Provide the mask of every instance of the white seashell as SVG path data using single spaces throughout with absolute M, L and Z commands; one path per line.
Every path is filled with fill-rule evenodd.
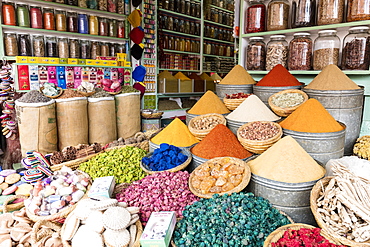
M 116 206 L 118 202 L 116 199 L 106 199 L 108 200 L 104 200 L 96 201 L 94 206 L 91 207 L 91 209 L 96 210 L 106 210 L 107 208 Z
M 71 194 L 72 198 L 72 202 L 78 202 L 85 194 L 83 191 L 79 190 L 76 191 Z
M 131 216 L 130 214 L 125 208 L 121 207 L 110 207 L 104 212 L 103 217 L 103 221 L 104 227 L 113 230 L 121 230 L 126 228 L 131 220 Z
M 95 210 L 91 212 L 86 220 L 85 225 L 91 230 L 96 232 L 100 234 L 104 231 L 103 218 L 103 212 L 96 210 Z
M 128 230 L 126 229 L 116 231 L 108 229 L 103 233 L 104 241 L 107 247 L 124 247 L 128 245 L 130 241 L 130 234 Z
M 85 200 L 80 200 L 77 205 L 73 212 L 75 213 L 76 217 L 80 219 L 81 220 L 86 220 L 89 215 L 93 210 L 91 208 L 92 205 L 94 205 L 94 203 L 92 200 L 88 199 L 83 199 Z
M 89 228 L 84 225 L 81 225 L 74 236 L 72 240 L 72 247 L 104 247 L 104 244 L 103 239 L 101 235 L 95 232 L 90 230 Z
M 62 240 L 71 240 L 77 231 L 80 225 L 80 221 L 73 212 L 70 214 L 69 214 L 64 223 L 66 225 L 61 233 L 61 236 Z
M 128 204 L 125 202 L 118 202 L 117 206 L 118 206 L 126 208 L 128 207 Z
M 139 213 L 140 208 L 138 207 L 127 207 L 126 210 L 127 210 L 131 213 L 129 214 L 135 214 Z
M 137 228 L 135 224 L 134 224 L 129 227 L 130 239 L 129 247 L 133 246 L 133 245 L 135 242 L 136 238 Z
M 133 214 L 129 223 L 129 225 L 132 225 L 136 223 L 136 221 L 140 220 L 139 219 L 139 215 L 137 214 Z

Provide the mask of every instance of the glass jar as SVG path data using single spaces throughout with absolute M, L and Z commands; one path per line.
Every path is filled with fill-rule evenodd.
M 86 14 L 78 14 L 78 32 L 82 34 L 87 34 L 89 33 L 88 22 L 88 18 Z
M 70 58 L 80 58 L 80 47 L 79 40 L 77 39 L 70 39 L 69 42 L 69 50 L 70 48 L 69 54 Z
M 262 0 L 253 0 L 248 8 L 247 7 L 244 24 L 245 22 L 245 32 L 248 33 L 252 33 L 265 31 L 265 16 L 266 8 Z
M 173 29 L 173 19 L 175 19 L 171 16 L 168 16 L 167 19 L 167 21 L 166 25 L 167 29 L 172 31 Z
M 180 50 L 180 39 L 181 38 L 177 37 L 175 38 L 174 39 L 174 49 L 178 51 Z
M 369 68 L 370 44 L 370 40 L 368 32 L 370 27 L 362 26 L 354 27 L 349 29 L 349 33 L 345 36 L 343 41 L 342 56 L 342 70 L 368 70 Z
M 330 64 L 338 65 L 339 60 L 340 40 L 337 35 L 337 31 L 333 30 L 323 30 L 318 32 L 319 36 L 315 39 L 314 43 L 313 54 L 313 70 L 321 70 L 325 67 Z
M 208 6 L 206 7 L 205 8 L 204 12 L 205 20 L 211 20 L 211 10 L 210 6 Z M 195 12 L 196 10 L 196 5 L 195 7 Z
M 47 36 L 45 37 L 46 43 L 46 56 L 49 57 L 58 57 L 57 44 L 56 37 L 54 36 Z
M 191 32 L 188 32 L 192 35 L 195 35 L 195 24 L 192 20 L 190 23 L 190 30 L 189 31 Z
M 345 1 L 346 0 L 318 0 L 317 15 L 317 25 L 321 25 L 332 24 L 342 23 L 344 15 Z
M 183 13 L 189 16 L 191 16 L 191 5 L 190 0 L 185 0 L 185 13 Z
M 116 51 L 117 50 L 116 52 L 119 53 L 126 53 L 126 48 L 125 44 L 120 44 L 122 43 L 118 44 L 117 45 Z
M 102 36 L 108 36 L 108 22 L 106 18 L 100 17 L 99 20 L 99 35 Z
M 109 47 L 108 43 L 102 42 L 101 41 L 100 50 L 100 56 L 106 57 L 109 56 Z
M 45 57 L 45 49 L 44 36 L 42 35 L 34 35 L 32 36 L 33 50 L 33 56 L 38 57 Z
M 174 37 L 172 36 L 170 36 L 168 40 L 168 49 L 170 50 L 174 50 Z
M 90 44 L 91 49 L 90 53 L 91 55 L 91 59 L 96 59 L 98 55 L 99 57 L 100 55 L 100 42 L 96 41 L 91 41 L 91 46 Z
M 117 0 L 107 0 L 107 6 L 108 12 L 116 13 L 117 11 Z
M 96 16 L 90 15 L 89 18 L 89 33 L 92 35 L 98 35 L 99 33 L 99 26 L 98 17 Z
M 63 10 L 57 10 L 55 11 L 56 25 L 56 30 L 59 31 L 67 31 L 67 23 L 66 12 Z
M 286 0 L 273 0 L 268 4 L 267 13 L 267 27 L 266 27 L 268 31 L 279 30 L 287 29 L 288 27 L 289 13 L 290 5 L 288 1 Z
M 180 19 L 178 25 L 178 32 L 184 33 L 184 27 L 185 21 L 182 19 Z
M 287 38 L 283 35 L 271 35 L 270 40 L 267 44 L 266 61 L 266 70 L 269 71 L 278 64 L 280 64 L 286 68 L 287 68 L 288 50 L 288 42 L 284 39 Z
M 90 41 L 88 40 L 81 40 L 80 43 L 80 57 L 83 59 L 89 59 L 91 58 L 90 53 Z
M 18 46 L 19 56 L 31 56 L 32 54 L 31 47 L 30 38 L 29 34 L 18 34 Z
M 69 51 L 68 38 L 60 37 L 58 39 L 58 53 L 60 58 L 68 58 L 69 56 Z
M 191 2 L 190 5 L 190 16 L 191 16 L 195 17 L 196 15 L 196 6 L 194 2 Z
M 190 32 L 190 23 L 187 19 L 184 23 L 184 33 L 189 34 Z
M 125 25 L 124 21 L 118 21 L 117 26 L 117 37 L 120 38 L 125 38 Z
M 124 0 L 117 0 L 117 13 L 120 14 L 125 14 L 125 5 Z
M 83 8 L 87 8 L 87 4 L 88 0 L 78 0 L 78 6 Z
M 116 46 L 117 48 L 117 44 L 113 43 L 110 43 L 109 46 L 109 56 L 114 57 L 116 56 L 117 51 Z
M 110 37 L 117 37 L 117 21 L 114 19 L 110 19 L 108 24 L 109 34 Z
M 290 42 L 289 45 L 288 66 L 289 70 L 310 70 L 312 66 L 312 41 L 309 33 L 295 33 L 293 38 Z
M 43 19 L 44 29 L 51 30 L 55 30 L 55 22 L 54 13 L 54 9 L 50 8 L 44 8 L 43 11 Z
M 218 9 L 214 9 L 213 21 L 217 23 L 219 23 L 219 10 Z
M 315 0 L 293 0 L 292 7 L 292 26 L 293 28 L 300 27 L 309 27 L 314 25 L 315 23 L 315 18 L 316 4 Z
M 195 23 L 195 31 L 194 35 L 195 35 L 199 36 L 200 34 L 200 23 Z
M 224 24 L 224 20 L 225 12 L 221 11 L 219 11 L 219 22 L 220 24 Z
M 179 26 L 178 28 L 178 26 L 179 20 L 176 18 L 174 18 L 173 23 L 173 31 L 178 31 Z
M 102 11 L 107 11 L 107 0 L 98 0 L 98 9 Z
M 25 4 L 17 4 L 17 18 L 18 26 L 23 27 L 30 27 L 30 23 L 29 12 L 28 6 Z
M 349 0 L 347 4 L 347 22 L 357 21 L 366 20 L 370 20 L 370 0 Z
M 77 6 L 78 5 L 78 1 L 80 0 L 67 0 L 67 4 L 73 6 Z
M 18 56 L 18 47 L 17 38 L 15 33 L 7 32 L 5 32 L 4 35 L 4 40 L 5 52 L 6 56 Z
M 211 43 L 204 43 L 204 50 L 205 54 L 209 54 L 210 56 L 211 52 Z
M 31 28 L 43 29 L 43 21 L 41 8 L 37 6 L 30 6 L 30 14 Z
M 16 20 L 16 15 L 15 10 L 14 3 L 10 2 L 4 2 L 3 1 L 2 6 L 3 24 L 6 25 L 11 25 L 15 26 L 17 25 Z
M 246 61 L 245 68 L 248 70 L 265 70 L 266 50 L 266 46 L 263 40 L 263 37 L 253 37 L 249 39 L 249 41 L 248 45 L 246 49 Z
M 185 7 L 186 9 L 185 4 L 186 6 L 185 0 L 180 0 L 180 5 L 176 11 L 180 13 L 185 14 Z
M 75 12 L 68 12 L 67 17 L 68 32 L 73 32 L 77 33 L 78 31 L 78 22 L 77 13 Z
M 162 8 L 168 10 L 169 8 L 169 4 L 170 0 L 163 0 L 161 1 L 162 5 Z
M 88 0 L 87 3 L 87 8 L 92 9 L 98 9 L 98 0 Z M 123 12 L 122 14 L 124 14 Z

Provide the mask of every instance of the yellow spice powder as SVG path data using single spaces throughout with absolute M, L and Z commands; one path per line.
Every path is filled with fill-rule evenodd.
M 173 121 L 154 137 L 150 141 L 158 145 L 162 143 L 165 143 L 179 147 L 188 147 L 194 144 L 199 142 L 191 133 L 188 128 L 180 119 L 176 118 Z
M 178 72 L 174 77 L 181 80 L 192 80 L 190 78 L 185 75 L 181 72 Z
M 319 179 L 325 175 L 325 169 L 321 166 L 300 146 L 296 140 L 290 136 L 286 136 L 277 142 L 254 160 L 248 162 L 251 168 L 251 172 L 256 175 L 272 180 L 281 182 L 292 183 L 299 183 L 313 181 Z
M 236 65 L 222 80 L 219 84 L 229 84 L 238 85 L 251 84 L 255 84 L 256 82 L 252 77 L 242 66 L 238 65 Z
M 188 112 L 188 113 L 198 115 L 213 113 L 223 114 L 230 113 L 230 112 L 226 107 L 224 103 L 219 99 L 217 95 L 216 95 L 211 91 L 207 91 L 197 102 Z

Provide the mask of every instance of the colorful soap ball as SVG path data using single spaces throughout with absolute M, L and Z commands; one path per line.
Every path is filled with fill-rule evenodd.
M 149 169 L 149 170 L 156 171 L 162 171 L 171 169 L 176 167 L 184 163 L 188 158 L 189 157 L 180 152 L 183 150 L 175 146 L 166 143 L 162 143 L 158 149 L 155 149 L 152 155 L 148 157 L 144 157 L 141 162 L 146 165 Z

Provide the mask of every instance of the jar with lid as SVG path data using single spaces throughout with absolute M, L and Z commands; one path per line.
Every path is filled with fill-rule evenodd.
M 75 12 L 68 12 L 67 15 L 67 20 L 68 32 L 73 32 L 77 33 L 78 31 L 78 22 L 77 13 Z
M 349 0 L 347 4 L 347 22 L 358 21 L 366 20 L 370 20 L 370 0 Z
M 86 14 L 78 14 L 78 32 L 82 34 L 88 34 L 89 31 L 88 26 L 88 18 Z
M 318 0 L 317 15 L 317 25 L 321 25 L 332 24 L 342 23 L 344 15 L 345 1 L 346 0 Z
M 87 3 L 87 8 L 92 9 L 98 9 L 98 0 L 88 0 Z M 124 14 L 123 12 L 122 14 Z
M 315 0 L 293 0 L 292 7 L 292 26 L 293 28 L 302 27 L 309 27 L 314 25 L 315 23 L 315 18 L 316 4 Z
M 174 1 L 173 0 L 169 0 L 168 9 L 168 10 L 173 11 L 175 11 L 174 5 Z
M 289 44 L 288 65 L 289 70 L 310 70 L 312 66 L 312 46 L 313 46 L 311 38 L 309 33 L 301 32 L 303 33 L 295 33 L 293 38 L 290 42 Z
M 177 10 L 180 6 L 180 0 L 173 0 L 174 2 L 174 9 Z
M 32 36 L 33 50 L 33 56 L 38 57 L 45 57 L 45 49 L 44 36 L 42 35 L 34 35 Z
M 204 37 L 210 37 L 210 26 L 209 25 L 205 25 L 204 30 Z
M 199 3 L 195 3 L 196 10 L 195 14 L 196 12 L 196 17 L 199 18 L 201 18 L 201 4 Z
M 90 53 L 90 41 L 88 40 L 81 40 L 80 43 L 80 55 L 82 59 L 89 59 L 91 58 Z
M 226 49 L 225 56 L 230 57 L 234 56 L 233 55 L 233 50 L 231 46 L 228 46 Z
M 249 41 L 248 45 L 246 49 L 246 62 L 245 66 L 247 70 L 265 70 L 266 50 L 266 46 L 263 40 L 263 37 L 253 37 L 249 39 Z
M 107 0 L 107 6 L 108 12 L 116 13 L 117 11 L 117 0 Z
M 204 12 L 205 20 L 211 20 L 211 8 L 212 7 L 208 6 L 206 8 L 205 6 Z M 195 7 L 195 12 L 196 10 L 196 5 Z M 196 16 L 196 11 L 195 14 Z
M 110 19 L 108 24 L 109 34 L 110 37 L 117 37 L 117 21 L 114 19 Z
M 101 42 L 100 49 L 100 56 L 105 56 L 103 57 L 109 56 L 109 47 L 108 43 L 104 42 Z
M 184 14 L 185 14 L 186 3 L 185 0 L 180 0 L 180 4 L 178 8 L 177 12 Z
M 31 28 L 43 29 L 43 19 L 42 14 L 41 7 L 37 6 L 30 6 L 30 14 Z
M 270 40 L 267 44 L 266 61 L 266 70 L 269 71 L 273 68 L 278 64 L 280 64 L 284 67 L 287 68 L 288 51 L 288 43 L 285 39 L 285 35 L 271 35 Z
M 17 18 L 18 26 L 23 27 L 30 27 L 30 23 L 29 10 L 27 5 L 25 4 L 17 4 Z
M 210 55 L 211 53 L 211 43 L 204 43 L 204 50 L 205 54 L 206 54 Z
M 244 24 L 245 22 L 245 32 L 248 33 L 252 33 L 265 31 L 265 16 L 266 8 L 262 0 L 253 0 L 248 8 L 247 7 Z
M 224 56 L 225 54 L 225 46 L 221 45 L 219 47 L 218 55 L 220 56 Z
M 195 23 L 192 21 L 190 21 L 190 32 L 188 32 L 192 35 L 196 34 L 195 33 Z
M 115 57 L 117 53 L 117 45 L 119 44 L 111 43 L 110 42 L 109 49 L 109 56 Z
M 190 32 L 190 22 L 187 20 L 185 20 L 184 25 L 184 33 L 189 34 Z
M 46 43 L 46 56 L 49 57 L 58 57 L 57 43 L 56 38 L 55 36 L 47 36 L 45 37 Z
M 216 52 L 218 45 L 215 43 L 211 43 L 211 54 L 213 55 L 217 55 L 217 52 Z
M 163 0 L 161 1 L 162 5 L 162 8 L 168 10 L 169 8 L 169 4 L 170 0 Z
M 167 19 L 167 24 L 166 22 L 167 28 L 167 29 L 172 31 L 173 29 L 173 19 L 175 19 L 171 16 L 168 16 Z
M 288 27 L 289 13 L 290 5 L 288 1 L 286 0 L 271 0 L 268 5 L 267 10 L 267 27 L 266 27 L 268 31 L 279 30 L 287 29 Z
M 213 21 L 217 23 L 219 23 L 219 10 L 218 9 L 214 9 L 213 15 L 214 13 L 213 17 Z
M 178 50 L 181 51 L 185 51 L 185 39 L 184 38 L 180 38 L 178 42 Z
M 117 37 L 120 38 L 125 38 L 125 25 L 124 21 L 118 21 L 117 24 Z
M 100 17 L 99 18 L 99 35 L 102 36 L 108 36 L 108 22 L 106 18 Z
M 101 53 L 100 46 L 101 48 L 100 43 L 101 42 L 95 41 L 91 41 L 90 47 L 91 45 L 91 50 L 90 55 L 91 53 L 91 59 L 95 59 L 98 57 L 96 56 L 100 56 Z
M 190 16 L 191 16 L 195 17 L 196 15 L 196 6 L 194 2 L 191 2 L 190 5 Z
M 200 23 L 196 22 L 198 23 L 195 23 L 195 31 L 194 35 L 200 35 Z
M 4 2 L 3 1 L 2 6 L 3 24 L 5 25 L 9 25 L 16 26 L 17 24 L 16 16 L 15 7 L 13 2 Z
M 178 26 L 179 20 L 176 18 L 174 18 L 173 21 L 173 31 L 177 31 L 178 30 Z
M 17 38 L 15 33 L 7 32 L 4 33 L 4 38 L 5 54 L 8 56 L 18 56 L 18 45 Z
M 98 17 L 93 15 L 90 15 L 89 18 L 89 34 L 94 35 L 98 35 L 99 33 L 99 26 Z
M 55 30 L 55 22 L 54 13 L 54 9 L 50 8 L 44 8 L 43 11 L 43 17 L 44 29 L 51 30 Z
M 174 49 L 178 51 L 180 50 L 180 38 L 178 37 L 177 36 L 174 40 Z
M 63 37 L 59 37 L 58 40 L 58 53 L 60 58 L 68 58 L 69 56 L 69 49 L 68 38 Z
M 31 47 L 30 38 L 29 34 L 18 34 L 18 46 L 19 56 L 31 56 L 32 54 Z
M 210 38 L 214 38 L 215 32 L 215 27 L 213 26 L 210 27 L 209 36 Z
M 102 11 L 107 11 L 107 0 L 98 0 L 98 9 Z
M 182 19 L 179 20 L 178 28 L 178 32 L 184 33 L 184 27 L 185 21 Z
M 163 48 L 164 49 L 168 49 L 168 45 L 169 39 L 168 35 L 165 35 L 163 38 L 161 37 Z
M 343 41 L 342 56 L 342 70 L 369 70 L 370 52 L 370 38 L 368 33 L 370 28 L 366 26 L 359 26 L 357 27 L 353 27 L 349 29 L 349 33 L 345 36 Z
M 56 19 L 56 30 L 59 31 L 67 31 L 67 25 L 66 12 L 63 10 L 57 10 L 55 11 Z
M 69 54 L 70 58 L 80 58 L 80 44 L 78 39 L 74 39 L 74 38 L 69 40 L 69 47 L 70 51 Z
M 189 16 L 191 16 L 191 5 L 190 0 L 185 0 L 185 13 L 183 13 Z
M 78 0 L 67 0 L 67 4 L 73 6 L 77 6 L 78 4 Z
M 83 8 L 87 8 L 87 4 L 88 0 L 78 0 L 78 6 Z
M 224 18 L 225 12 L 221 11 L 219 11 L 219 22 L 217 23 L 224 24 Z
M 170 50 L 174 50 L 174 37 L 172 36 L 169 37 L 168 45 L 168 49 Z
M 314 43 L 313 54 L 313 70 L 321 70 L 325 67 L 330 64 L 338 65 L 339 60 L 340 40 L 337 35 L 337 31 L 333 30 L 323 30 L 318 32 L 319 36 L 315 39 Z

